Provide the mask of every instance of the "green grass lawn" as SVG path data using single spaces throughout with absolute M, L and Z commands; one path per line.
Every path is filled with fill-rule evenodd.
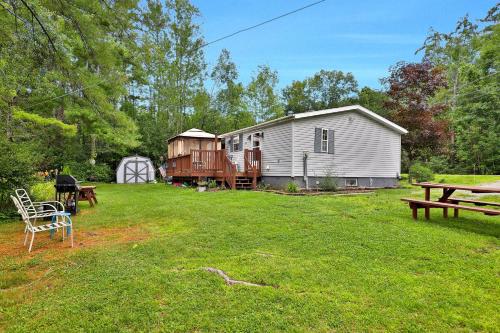
M 75 249 L 68 248 L 69 242 L 50 241 L 47 234 L 40 237 L 30 255 L 23 246 L 23 226 L 18 220 L 0 224 L 0 330 L 58 332 L 81 331 L 215 331 L 220 332 L 245 331 L 498 331 L 500 290 L 500 218 L 462 211 L 459 219 L 443 219 L 441 210 L 431 210 L 431 221 L 412 221 L 409 207 L 400 201 L 401 197 L 424 197 L 421 188 L 379 190 L 370 195 L 293 197 L 260 192 L 228 191 L 198 194 L 192 189 L 178 189 L 163 185 L 112 185 L 98 184 L 99 204 L 92 209 L 84 202 L 81 214 L 75 218 Z M 227 286 L 219 275 L 204 271 L 203 266 L 223 269 L 231 278 L 269 285 L 267 287 Z M 453 176 L 453 182 L 469 184 L 500 180 L 496 177 Z

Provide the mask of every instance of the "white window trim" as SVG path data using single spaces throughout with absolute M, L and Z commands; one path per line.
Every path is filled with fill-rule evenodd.
M 327 153 L 328 151 L 329 140 L 328 139 L 328 129 L 324 128 L 322 128 L 321 131 L 321 142 L 320 151 L 323 153 Z M 326 132 L 326 140 L 323 139 L 323 134 L 325 130 Z M 326 142 L 326 148 L 324 151 L 323 148 L 323 142 Z
M 345 186 L 348 187 L 356 187 L 360 186 L 358 184 L 358 179 L 356 178 L 346 178 L 345 181 Z M 350 180 L 355 180 L 355 185 L 349 185 L 348 182 Z
M 260 133 L 254 133 L 252 134 L 251 135 L 251 145 L 252 149 L 259 148 L 260 150 L 261 144 L 262 143 L 260 139 L 261 139 L 261 135 L 257 136 L 255 135 Z M 256 137 L 258 138 L 259 146 L 254 146 L 255 139 Z
M 239 149 L 239 144 L 240 144 L 239 140 L 239 136 L 234 136 L 236 137 L 233 137 L 231 144 L 232 144 L 233 152 L 237 152 L 241 151 Z M 236 144 L 236 148 L 235 146 Z

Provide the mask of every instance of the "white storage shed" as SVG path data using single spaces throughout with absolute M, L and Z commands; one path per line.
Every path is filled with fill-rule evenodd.
M 155 180 L 155 170 L 153 164 L 149 158 L 135 155 L 123 158 L 117 168 L 116 173 L 116 179 L 117 183 L 122 184 L 145 183 Z

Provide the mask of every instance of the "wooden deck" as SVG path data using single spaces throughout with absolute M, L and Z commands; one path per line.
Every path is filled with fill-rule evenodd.
M 261 151 L 257 149 L 245 149 L 244 154 L 244 170 L 238 173 L 236 164 L 231 161 L 227 155 L 225 150 L 191 150 L 189 154 L 168 159 L 167 162 L 167 176 L 171 176 L 175 179 L 190 180 L 198 180 L 204 178 L 209 178 L 214 179 L 233 189 L 237 188 L 239 184 L 245 183 L 245 180 L 251 181 L 252 188 L 255 189 L 257 185 L 257 181 L 261 176 Z

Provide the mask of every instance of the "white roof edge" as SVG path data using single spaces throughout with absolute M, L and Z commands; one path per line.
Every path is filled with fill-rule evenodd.
M 299 113 L 290 116 L 286 116 L 259 124 L 229 132 L 221 135 L 221 137 L 225 137 L 239 133 L 257 129 L 269 126 L 277 123 L 294 119 L 299 119 L 316 116 L 331 114 L 340 112 L 353 111 L 359 111 L 364 114 L 368 117 L 388 127 L 401 134 L 407 134 L 408 132 L 406 129 L 398 125 L 368 109 L 360 105 L 351 105 L 347 106 L 329 109 Z
M 352 106 L 347 106 L 317 111 L 313 111 L 304 113 L 295 114 L 296 119 L 304 118 L 314 116 L 324 115 L 334 113 L 357 110 L 360 111 L 367 116 L 379 122 L 388 126 L 401 134 L 407 134 L 408 132 L 407 130 L 400 126 L 360 105 L 350 105 Z
M 271 125 L 289 120 L 293 119 L 295 117 L 292 115 L 288 116 L 286 116 L 275 119 L 258 124 L 240 129 L 236 130 L 226 133 L 220 135 L 221 138 L 225 138 L 225 137 L 239 133 L 266 127 Z

